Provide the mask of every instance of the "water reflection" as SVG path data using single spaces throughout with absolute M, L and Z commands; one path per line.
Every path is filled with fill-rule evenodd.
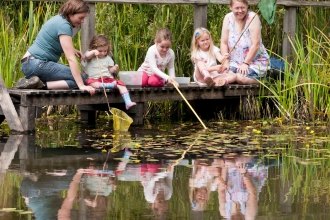
M 258 208 L 258 196 L 267 178 L 268 171 L 268 167 L 262 164 L 257 164 L 254 157 L 241 155 L 234 158 L 226 158 L 221 161 L 222 165 L 220 180 L 221 180 L 218 188 L 219 204 L 220 204 L 219 209 L 222 216 L 228 219 L 255 219 Z
M 12 161 L 17 150 L 19 145 L 21 144 L 23 137 L 23 135 L 13 135 L 9 137 L 7 141 L 3 146 L 3 148 L 0 148 L 2 151 L 1 150 L 0 161 L 0 186 L 3 181 L 7 170 Z
M 16 135 L 7 137 L 6 143 L 0 143 L 0 199 L 0 219 L 80 219 L 213 219 L 268 219 L 272 218 L 283 219 L 302 218 L 310 213 L 318 216 L 313 219 L 326 219 L 329 208 L 327 183 L 328 167 L 327 160 L 315 160 L 322 157 L 322 152 L 328 155 L 328 151 L 312 150 L 300 151 L 281 148 L 282 154 L 286 153 L 282 160 L 272 152 L 265 156 L 265 152 L 249 151 L 245 149 L 244 153 L 233 153 L 231 143 L 227 144 L 225 152 L 222 148 L 227 137 L 238 141 L 237 136 L 221 132 L 222 136 L 214 134 L 203 134 L 199 140 L 195 132 L 188 138 L 181 136 L 167 136 L 160 132 L 143 137 L 142 130 L 123 133 L 113 133 L 101 131 L 97 138 L 85 132 L 78 133 L 80 137 L 69 140 L 78 140 L 79 145 L 75 147 L 47 148 L 36 145 L 35 136 Z M 4 212 L 3 208 L 16 208 L 17 212 Z M 316 151 L 313 161 L 307 157 Z M 30 211 L 34 213 L 22 215 L 23 211 Z M 211 135 L 216 136 L 210 142 Z M 266 159 L 271 154 L 273 159 Z M 97 139 L 93 143 L 90 139 Z M 310 178 L 312 174 L 315 178 Z
M 136 181 L 140 182 L 143 187 L 143 191 L 145 200 L 150 204 L 156 219 L 165 219 L 169 211 L 169 201 L 172 195 L 173 189 L 172 184 L 173 176 L 174 172 L 173 165 L 167 161 L 163 160 L 160 162 L 133 164 L 129 164 L 129 159 L 132 154 L 126 147 L 123 155 L 123 161 L 119 162 L 116 172 L 118 181 Z
M 173 219 L 177 218 L 196 219 L 208 219 L 210 214 L 219 218 L 235 219 L 236 214 L 246 219 L 253 219 L 257 213 L 257 197 L 267 177 L 267 167 L 257 164 L 257 157 L 249 157 L 242 155 L 231 154 L 212 159 L 206 158 L 188 158 L 182 157 L 175 160 L 165 159 L 154 160 L 140 158 L 142 162 L 134 163 L 137 159 L 136 149 L 130 148 L 131 136 L 126 133 L 116 133 L 113 137 L 112 149 L 105 153 L 89 148 L 81 148 L 43 149 L 35 145 L 35 136 L 18 135 L 10 136 L 1 154 L 1 165 L 2 177 L 6 171 L 17 172 L 21 178 L 19 186 L 20 198 L 18 200 L 23 201 L 23 205 L 16 208 L 22 211 L 32 211 L 35 219 L 118 219 L 118 213 L 125 211 L 128 219 Z M 17 219 L 17 213 L 5 213 L 6 219 Z M 174 211 L 181 205 L 177 203 L 185 203 L 184 207 L 180 208 L 182 212 Z M 120 200 L 126 201 L 126 209 L 117 204 L 123 204 Z M 218 191 L 218 201 L 212 201 L 215 195 Z M 18 157 L 14 158 L 15 153 L 19 148 Z M 240 173 L 246 173 L 243 177 Z M 138 199 L 135 195 L 141 195 Z M 138 209 L 142 211 L 136 213 Z

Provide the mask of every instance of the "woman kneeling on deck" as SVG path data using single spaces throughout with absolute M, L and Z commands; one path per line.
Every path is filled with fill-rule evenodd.
M 68 0 L 59 10 L 59 15 L 54 16 L 45 23 L 39 32 L 35 40 L 23 57 L 21 61 L 22 65 L 22 70 L 26 78 L 18 81 L 15 87 L 20 89 L 25 88 L 31 89 L 42 88 L 43 84 L 45 89 L 73 89 L 78 88 L 81 90 L 87 90 L 92 96 L 95 92 L 95 89 L 91 86 L 86 86 L 84 77 L 80 73 L 79 66 L 75 56 L 76 56 L 82 61 L 83 55 L 81 51 L 75 49 L 73 46 L 72 38 L 77 32 L 89 12 L 88 4 L 82 0 Z M 65 65 L 57 63 L 63 53 L 63 51 L 69 63 L 69 67 Z
M 226 15 L 223 22 L 221 40 L 221 54 L 225 55 L 231 52 L 229 59 L 223 63 L 224 68 L 238 75 L 236 80 L 238 84 L 259 84 L 258 80 L 264 77 L 265 72 L 269 69 L 269 56 L 261 40 L 261 23 L 258 16 L 256 13 L 248 10 L 248 0 L 230 0 L 230 8 L 232 12 Z

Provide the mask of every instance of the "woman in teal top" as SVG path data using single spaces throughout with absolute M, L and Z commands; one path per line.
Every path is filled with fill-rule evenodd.
M 92 95 L 96 92 L 93 87 L 85 85 L 85 78 L 81 75 L 76 55 L 81 61 L 83 57 L 81 51 L 75 49 L 73 45 L 72 38 L 75 34 L 89 12 L 88 4 L 82 0 L 69 0 L 59 9 L 59 15 L 54 16 L 45 23 L 39 32 L 35 40 L 23 57 L 21 61 L 22 65 L 22 71 L 27 79 L 38 77 L 45 84 L 47 89 L 73 89 L 78 88 L 81 90 L 87 90 Z M 57 63 L 62 53 L 64 53 L 69 63 L 69 67 L 65 65 Z

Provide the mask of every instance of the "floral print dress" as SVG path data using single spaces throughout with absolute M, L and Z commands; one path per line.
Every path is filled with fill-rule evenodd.
M 240 40 L 241 32 L 237 32 L 235 29 L 235 17 L 232 11 L 229 15 L 228 24 L 229 35 L 228 40 L 228 47 L 230 52 L 235 45 L 234 51 L 233 49 L 230 55 L 230 66 L 233 67 L 238 68 L 242 63 L 246 57 L 252 44 L 250 33 L 248 29 L 244 32 Z M 249 68 L 253 69 L 256 73 L 263 77 L 265 73 L 269 68 L 269 56 L 260 38 L 260 47 L 254 59 L 250 64 Z M 245 29 L 251 21 L 255 13 L 253 12 L 248 12 L 246 22 L 244 28 Z M 236 42 L 240 39 L 236 46 Z

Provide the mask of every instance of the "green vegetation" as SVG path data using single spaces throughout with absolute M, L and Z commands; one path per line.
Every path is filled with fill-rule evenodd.
M 267 98 L 273 101 L 277 111 L 273 112 L 271 117 L 277 116 L 289 119 L 313 119 L 317 118 L 324 119 L 329 114 L 328 85 L 329 77 L 327 73 L 329 62 L 329 28 L 327 24 L 330 16 L 327 8 L 302 7 L 297 11 L 298 15 L 297 34 L 295 38 L 291 40 L 294 47 L 293 62 L 287 63 L 284 78 L 270 85 L 262 81 L 272 93 Z M 170 28 L 173 33 L 174 39 L 172 47 L 176 55 L 176 71 L 178 76 L 191 76 L 193 67 L 190 58 L 190 51 L 191 35 L 193 31 L 193 5 L 151 5 L 96 3 L 96 33 L 104 33 L 109 37 L 113 45 L 114 56 L 121 70 L 136 70 L 143 61 L 148 47 L 153 44 L 154 35 L 156 30 L 165 26 Z M 18 78 L 22 77 L 19 60 L 32 42 L 45 20 L 57 13 L 60 3 L 6 1 L 0 11 L 1 28 L 0 33 L 0 73 L 4 79 L 7 87 L 12 87 Z M 268 25 L 265 20 L 261 18 L 263 27 L 262 34 L 264 44 L 270 49 L 272 55 L 281 54 L 283 36 L 281 31 L 283 16 L 286 10 L 282 6 L 277 7 L 276 19 L 273 25 Z M 208 7 L 208 28 L 211 32 L 216 45 L 219 45 L 222 22 L 224 16 L 230 9 L 225 5 L 209 5 Z M 150 105 L 149 112 L 159 115 L 170 115 L 175 111 L 183 114 L 185 105 L 168 103 L 164 102 L 160 109 L 158 103 Z M 75 45 L 78 49 L 81 45 L 79 35 L 74 40 Z M 268 108 L 261 104 L 264 97 L 257 101 L 259 109 Z M 63 56 L 60 62 L 67 63 Z M 256 11 L 256 6 L 250 8 Z M 266 109 L 259 112 L 269 111 Z

